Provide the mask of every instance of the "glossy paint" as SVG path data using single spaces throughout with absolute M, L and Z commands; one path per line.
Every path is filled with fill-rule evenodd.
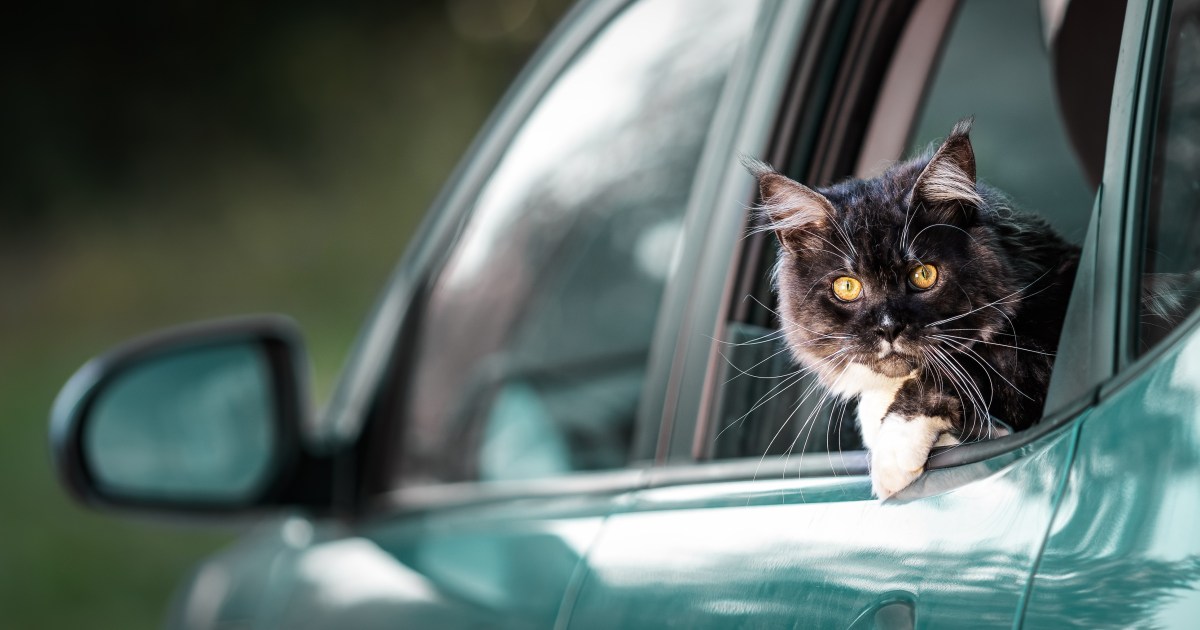
M 169 618 L 171 628 L 253 627 L 370 630 L 388 628 L 555 628 L 563 603 L 580 581 L 582 561 L 602 527 L 603 517 L 613 503 L 611 494 L 600 493 L 573 498 L 538 500 L 475 501 L 459 507 L 420 511 L 394 510 L 389 518 L 348 527 L 334 521 L 313 521 L 297 515 L 263 526 L 231 548 L 202 565 L 187 583 Z
M 1011 627 L 1051 517 L 1072 448 L 1072 431 L 1064 430 L 1003 456 L 959 468 L 934 471 L 887 503 L 871 499 L 867 478 L 774 479 L 656 488 L 639 493 L 629 510 L 611 517 L 589 561 L 590 570 L 571 617 L 571 628 L 656 628 L 671 625 L 688 628 L 771 627 L 841 628 L 874 620 L 881 608 L 926 628 Z
M 1133 381 L 1115 390 L 1081 425 L 1077 457 L 1033 583 L 1025 623 L 1026 627 L 1197 627 L 1200 623 L 1200 437 L 1200 332 L 1195 327 L 1161 356 L 1149 357 Z
M 554 628 L 563 600 L 576 577 L 581 561 L 600 530 L 607 501 L 566 499 L 559 501 L 517 501 L 403 515 L 350 532 L 318 528 L 310 543 L 291 552 L 279 565 L 280 586 L 287 590 L 271 623 L 283 628 L 394 628 L 399 623 L 415 628 Z

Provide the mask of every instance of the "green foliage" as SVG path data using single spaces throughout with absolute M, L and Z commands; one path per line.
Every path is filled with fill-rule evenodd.
M 490 33 L 469 28 L 474 3 L 459 0 L 419 7 L 399 2 L 390 8 L 342 3 L 319 10 L 289 2 L 251 11 L 239 5 L 78 6 L 73 21 L 31 14 L 7 23 L 10 44 L 26 53 L 5 58 L 8 95 L 0 101 L 0 132 L 11 140 L 0 158 L 0 543 L 0 604 L 6 628 L 155 627 L 177 582 L 197 560 L 233 539 L 234 531 L 122 518 L 79 508 L 54 481 L 46 444 L 46 417 L 57 388 L 89 357 L 133 334 L 185 321 L 250 312 L 288 312 L 303 325 L 316 371 L 318 398 L 327 394 L 362 319 L 434 193 L 530 50 L 562 10 L 564 2 L 507 2 L 518 9 L 509 29 Z

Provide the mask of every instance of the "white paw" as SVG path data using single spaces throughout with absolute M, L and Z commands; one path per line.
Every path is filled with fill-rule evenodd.
M 870 472 L 873 492 L 879 499 L 886 499 L 907 487 L 923 473 L 926 461 L 935 442 L 939 442 L 951 425 L 945 418 L 921 416 L 906 418 L 890 413 L 881 422 L 870 453 Z
M 949 432 L 945 432 L 940 434 L 933 446 L 936 447 L 940 447 L 955 446 L 961 443 L 959 439 Z

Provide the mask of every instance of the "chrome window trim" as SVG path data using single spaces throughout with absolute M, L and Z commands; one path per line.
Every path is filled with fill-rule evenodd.
M 612 496 L 633 492 L 647 487 L 649 468 L 637 467 L 600 471 L 577 472 L 551 477 L 521 480 L 456 482 L 407 487 L 388 492 L 372 499 L 370 512 L 392 514 L 399 512 L 418 512 L 517 500 L 565 497 Z

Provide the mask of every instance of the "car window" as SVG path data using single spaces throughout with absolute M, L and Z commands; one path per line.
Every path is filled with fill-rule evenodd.
M 643 0 L 625 9 L 573 60 L 532 111 L 481 190 L 469 218 L 440 271 L 436 273 L 416 331 L 415 371 L 403 404 L 401 455 L 394 460 L 398 484 L 469 480 L 508 480 L 618 467 L 627 463 L 649 347 L 664 286 L 671 276 L 684 213 L 695 172 L 725 78 L 755 20 L 757 3 L 734 0 Z
M 972 114 L 976 122 L 971 135 L 981 180 L 1003 190 L 1018 207 L 1044 215 L 1069 241 L 1080 242 L 1085 234 L 1095 193 L 1069 141 L 1054 93 L 1054 79 L 1037 0 L 1011 2 L 963 1 L 950 27 L 911 129 L 907 158 L 945 137 L 956 120 Z M 777 456 L 862 449 L 854 407 L 827 395 L 812 377 L 800 373 L 775 331 L 778 321 L 731 321 L 720 349 L 724 362 L 710 451 L 715 458 Z M 832 458 L 829 463 L 837 469 L 840 460 Z
M 1173 4 L 1161 76 L 1157 116 L 1154 128 L 1144 235 L 1142 289 L 1139 296 L 1141 316 L 1138 352 L 1144 352 L 1159 342 L 1200 304 L 1200 179 L 1200 1 L 1180 0 Z

